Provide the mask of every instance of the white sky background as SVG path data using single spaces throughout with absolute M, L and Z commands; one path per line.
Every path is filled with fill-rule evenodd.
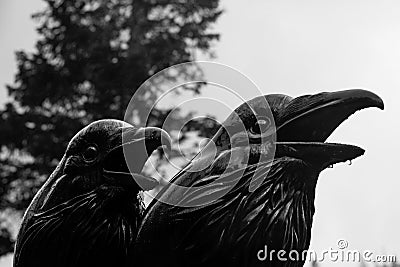
M 221 33 L 221 39 L 216 46 L 216 61 L 236 68 L 251 78 L 261 89 L 263 93 L 283 93 L 291 96 L 350 88 L 364 88 L 372 90 L 384 99 L 386 107 L 384 112 L 377 109 L 364 110 L 354 115 L 336 130 L 329 140 L 359 145 L 366 149 L 365 155 L 354 161 L 352 165 L 340 164 L 323 172 L 318 182 L 311 249 L 319 251 L 335 248 L 337 240 L 343 238 L 349 242 L 349 249 L 360 250 L 370 250 L 378 254 L 397 254 L 400 258 L 400 209 L 399 198 L 400 178 L 397 162 L 400 145 L 400 129 L 399 125 L 400 105 L 400 1 L 396 0 L 316 0 L 312 1 L 252 0 L 246 2 L 237 0 L 221 0 L 225 11 L 214 30 Z M 34 29 L 35 25 L 29 16 L 32 12 L 40 9 L 42 2 L 38 0 L 2 0 L 0 4 L 0 34 L 1 38 L 0 61 L 0 102 L 4 102 L 6 95 L 5 84 L 13 81 L 16 68 L 14 50 L 21 49 L 32 50 L 37 37 Z M 357 264 L 332 263 L 326 262 L 321 266 L 357 266 Z M 0 267 L 10 266 L 10 258 L 0 262 Z M 203 95 L 216 97 L 216 93 L 206 89 Z

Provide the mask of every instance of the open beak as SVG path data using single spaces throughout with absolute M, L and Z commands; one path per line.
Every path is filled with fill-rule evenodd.
M 278 115 L 275 120 L 277 131 L 277 154 L 296 156 L 310 162 L 318 164 L 322 169 L 336 163 L 354 159 L 362 155 L 364 150 L 356 146 L 341 144 L 334 144 L 324 143 L 336 128 L 351 115 L 360 110 L 371 107 L 376 107 L 380 109 L 384 109 L 384 104 L 382 99 L 374 93 L 364 90 L 357 89 L 334 92 L 328 92 L 312 95 L 306 95 L 295 98 L 290 101 L 280 110 Z
M 126 127 L 121 129 L 121 143 L 109 151 L 104 161 L 103 173 L 106 179 L 114 183 L 122 184 L 130 186 L 138 187 L 138 186 L 144 190 L 150 190 L 156 187 L 159 183 L 156 179 L 141 174 L 143 168 L 146 162 L 154 150 L 161 148 L 168 150 L 171 148 L 171 139 L 167 132 L 159 128 L 153 127 L 138 128 L 130 127 Z

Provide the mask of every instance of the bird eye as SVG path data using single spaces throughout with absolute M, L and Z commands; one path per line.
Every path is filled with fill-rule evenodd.
M 271 124 L 271 123 L 270 119 L 266 117 L 261 117 L 263 118 L 259 118 L 255 124 L 251 127 L 251 132 L 255 134 L 261 134 L 267 131 L 269 128 Z
M 93 161 L 97 158 L 98 154 L 98 150 L 96 146 L 92 145 L 90 146 L 88 146 L 84 152 L 83 155 L 84 160 L 89 162 Z

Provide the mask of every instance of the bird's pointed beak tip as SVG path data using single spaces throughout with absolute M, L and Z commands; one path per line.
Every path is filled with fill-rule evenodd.
M 348 90 L 349 93 L 354 95 L 354 98 L 359 98 L 360 100 L 364 100 L 366 104 L 366 107 L 374 107 L 384 110 L 385 107 L 383 99 L 381 97 L 374 93 L 373 92 L 362 89 L 355 89 L 351 90 Z

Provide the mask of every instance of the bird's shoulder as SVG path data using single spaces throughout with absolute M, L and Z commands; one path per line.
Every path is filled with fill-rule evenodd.
M 131 233 L 138 227 L 137 222 L 125 216 L 120 216 L 118 212 L 112 211 L 110 200 L 115 202 L 117 197 L 121 197 L 119 192 L 110 193 L 104 188 L 99 188 L 76 197 L 47 210 L 38 212 L 32 216 L 23 233 L 19 233 L 20 242 L 14 260 L 14 267 L 29 266 L 40 266 L 44 267 L 51 266 L 69 267 L 74 266 L 106 266 L 110 254 L 116 256 L 120 253 L 127 253 L 133 241 Z

